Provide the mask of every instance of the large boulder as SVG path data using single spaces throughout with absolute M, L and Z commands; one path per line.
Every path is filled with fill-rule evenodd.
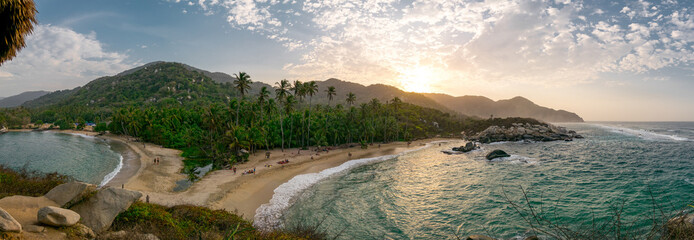
M 60 206 L 64 208 L 68 208 L 73 205 L 85 199 L 96 190 L 96 186 L 94 185 L 81 182 L 71 182 L 63 184 L 57 186 L 48 192 L 45 197 L 55 202 Z
M 464 145 L 465 146 L 457 147 L 452 148 L 453 151 L 466 152 L 468 152 L 480 148 L 476 144 L 472 142 L 469 142 Z
M 502 150 L 497 149 L 495 150 L 486 155 L 486 159 L 488 160 L 492 160 L 496 158 L 505 157 L 510 157 L 510 155 L 504 151 Z
M 76 224 L 80 219 L 80 215 L 77 213 L 71 210 L 55 207 L 47 206 L 40 209 L 37 214 L 37 219 L 40 223 L 51 226 L 60 227 L 71 226 Z
M 82 223 L 92 229 L 94 232 L 99 233 L 109 228 L 116 216 L 120 213 L 128 209 L 132 203 L 139 199 L 143 194 L 139 192 L 115 188 L 107 188 L 101 190 L 92 197 L 70 208 L 82 216 Z
M 7 212 L 1 208 L 0 209 L 0 232 L 20 232 L 22 231 L 22 227 L 20 223 L 16 220 Z

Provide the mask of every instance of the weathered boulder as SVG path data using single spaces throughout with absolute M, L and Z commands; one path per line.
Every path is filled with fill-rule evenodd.
M 565 128 L 545 123 L 531 125 L 526 122 L 525 126 L 519 123 L 513 123 L 511 127 L 499 126 L 491 126 L 475 135 L 468 138 L 467 139 L 471 141 L 477 141 L 483 143 L 487 143 L 505 141 L 519 141 L 523 140 L 542 141 L 551 141 L 564 140 L 576 138 L 583 138 L 574 131 L 569 131 Z
M 35 233 L 42 233 L 46 231 L 46 228 L 42 226 L 34 225 L 29 225 L 24 228 L 25 231 Z
M 505 157 L 510 157 L 510 155 L 506 153 L 506 152 L 502 150 L 496 149 L 486 155 L 486 159 L 488 160 L 492 160 L 496 158 Z
M 494 240 L 496 239 L 483 235 L 471 235 L 464 239 L 469 240 Z
M 20 223 L 12 217 L 9 213 L 4 210 L 0 208 L 0 232 L 20 232 L 22 231 L 22 227 Z
M 156 236 L 152 234 L 147 234 L 137 233 L 122 231 L 118 231 L 116 232 L 112 232 L 106 233 L 101 235 L 96 238 L 98 240 L 119 240 L 123 239 L 136 240 L 158 240 L 160 239 Z
M 60 206 L 65 208 L 77 203 L 87 197 L 96 190 L 96 186 L 94 185 L 81 182 L 69 182 L 57 186 L 49 191 L 45 196 L 47 198 L 55 202 Z
M 80 215 L 72 210 L 55 207 L 47 206 L 40 209 L 37 214 L 37 220 L 41 223 L 46 225 L 58 227 L 71 226 L 76 224 L 80 219 Z
M 527 237 L 523 240 L 541 240 L 536 236 L 528 236 L 530 237 Z
M 109 228 L 116 216 L 120 213 L 128 209 L 130 205 L 142 196 L 142 193 L 123 189 L 113 188 L 107 188 L 101 190 L 92 197 L 70 208 L 82 216 L 82 223 L 97 233 L 101 232 Z

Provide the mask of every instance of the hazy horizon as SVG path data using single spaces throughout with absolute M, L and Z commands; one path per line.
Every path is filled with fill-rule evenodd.
M 97 1 L 59 1 L 37 0 L 38 22 L 24 49 L 12 60 L 0 66 L 0 96 L 7 97 L 26 91 L 70 89 L 102 76 L 111 75 L 153 61 L 176 61 L 209 71 L 232 74 L 241 70 L 249 73 L 253 80 L 273 84 L 281 79 L 322 80 L 334 78 L 366 85 L 380 83 L 394 86 L 407 91 L 445 93 L 453 96 L 476 95 L 498 100 L 522 96 L 541 106 L 574 112 L 588 121 L 694 121 L 694 95 L 688 93 L 694 89 L 694 4 L 686 1 L 580 1 L 562 0 L 540 1 L 516 0 L 492 1 L 412 1 L 378 0 L 354 1 L 223 0 Z

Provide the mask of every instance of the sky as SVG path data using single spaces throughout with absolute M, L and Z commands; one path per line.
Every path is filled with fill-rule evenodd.
M 574 112 L 590 121 L 694 121 L 694 0 L 627 0 L 623 1 L 577 0 L 264 0 L 35 0 L 38 10 L 38 22 L 24 49 L 12 60 L 0 66 L 0 95 L 5 97 L 29 90 L 54 90 L 74 88 L 102 76 L 107 76 L 153 61 L 176 61 L 203 69 L 228 73 L 247 72 L 253 80 L 273 84 L 281 79 L 309 81 L 336 78 L 366 85 L 380 83 L 392 85 L 407 91 L 444 93 L 456 96 L 479 95 L 497 100 L 523 96 L 542 106 Z

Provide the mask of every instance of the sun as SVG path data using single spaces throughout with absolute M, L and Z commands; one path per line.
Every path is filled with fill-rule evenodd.
M 432 92 L 431 84 L 435 71 L 428 67 L 422 67 L 419 66 L 401 71 L 399 76 L 397 79 L 402 89 L 409 92 L 414 92 L 423 93 Z

